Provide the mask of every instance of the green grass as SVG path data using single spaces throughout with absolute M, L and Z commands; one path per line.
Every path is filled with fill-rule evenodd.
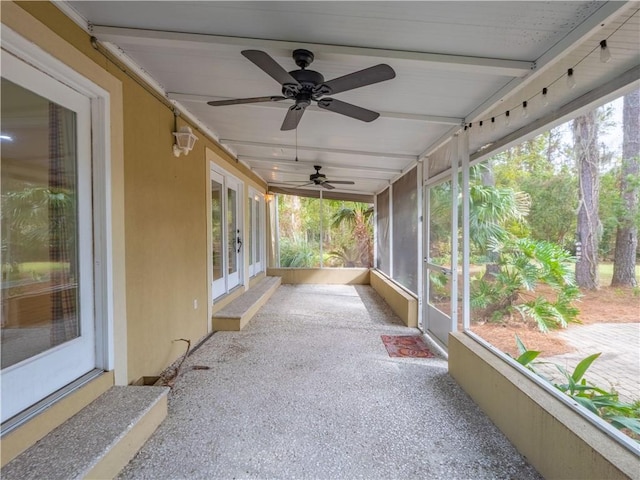
M 52 262 L 26 262 L 19 265 L 22 272 L 34 272 L 39 274 L 54 271 L 59 271 L 65 268 L 68 268 L 69 264 L 68 263 Z
M 9 273 L 9 279 L 12 280 L 27 279 L 32 278 L 36 279 L 57 271 L 69 270 L 69 263 L 51 262 L 44 261 L 42 262 L 26 262 L 19 264 L 18 268 L 19 268 L 18 272 Z M 3 272 L 8 271 L 3 266 Z
M 610 286 L 613 274 L 613 263 L 599 263 L 599 278 L 600 286 Z M 636 278 L 640 278 L 640 265 L 636 265 L 635 270 Z

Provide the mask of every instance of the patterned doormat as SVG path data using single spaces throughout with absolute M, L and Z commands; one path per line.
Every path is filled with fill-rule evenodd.
M 381 338 L 385 346 L 390 357 L 403 357 L 426 358 L 431 358 L 435 356 L 430 350 L 421 336 L 403 336 L 381 335 Z

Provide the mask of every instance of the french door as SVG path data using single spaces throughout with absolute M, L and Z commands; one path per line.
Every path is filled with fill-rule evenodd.
M 5 421 L 92 370 L 96 365 L 96 331 L 94 309 L 93 237 L 92 200 L 91 103 L 90 99 L 28 64 L 2 51 L 1 105 L 2 151 L 0 166 L 2 210 L 0 261 L 2 265 L 1 372 L 1 420 Z
M 222 296 L 242 283 L 242 249 L 243 245 L 242 224 L 242 185 L 240 181 L 211 163 L 210 181 L 211 215 L 211 242 L 212 300 Z
M 457 312 L 457 274 L 458 270 L 457 239 L 457 228 L 452 229 L 452 225 L 457 225 L 457 208 L 454 201 L 457 197 L 457 182 L 450 179 L 439 183 L 425 186 L 424 191 L 425 212 L 427 221 L 425 222 L 426 230 L 424 237 L 424 273 L 423 330 L 427 331 L 445 346 L 447 345 L 449 332 L 456 330 Z

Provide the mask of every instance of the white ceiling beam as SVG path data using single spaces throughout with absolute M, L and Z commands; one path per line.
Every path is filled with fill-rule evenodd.
M 334 168 L 338 170 L 361 170 L 369 172 L 374 172 L 388 174 L 388 173 L 395 174 L 402 173 L 402 168 L 394 168 L 376 167 L 352 165 L 338 165 L 325 161 L 324 160 L 323 166 L 330 168 Z M 239 155 L 238 159 L 254 162 L 258 162 L 271 163 L 277 165 L 317 165 L 318 161 L 299 160 L 293 164 L 291 161 L 283 160 L 276 158 L 257 157 L 249 155 Z
M 464 118 L 430 115 L 426 115 L 396 112 L 379 112 L 380 117 L 419 121 L 430 123 L 454 125 L 463 125 Z M 188 103 L 194 103 L 205 104 L 209 101 L 229 100 L 232 97 L 218 97 L 172 92 L 167 92 L 168 99 Z M 241 104 L 240 106 L 256 108 L 271 108 L 288 109 L 291 104 L 280 102 L 262 102 L 251 104 Z M 306 109 L 316 112 L 330 112 L 313 105 Z
M 285 189 L 305 191 L 304 190 L 318 191 L 321 190 L 320 186 L 314 185 L 310 185 L 302 187 L 282 182 L 271 181 L 267 181 L 268 187 L 273 187 Z M 366 191 L 351 187 L 351 188 L 342 185 L 338 185 L 335 189 L 330 190 L 326 190 L 322 189 L 323 192 L 330 192 L 334 195 L 339 193 L 363 195 L 368 196 L 372 198 L 374 194 L 370 191 Z M 382 181 L 377 183 L 383 183 Z
M 144 46 L 167 47 L 182 47 L 192 51 L 198 48 L 207 49 L 209 45 L 216 44 L 235 45 L 254 48 L 259 45 L 263 48 L 290 50 L 300 48 L 312 50 L 316 54 L 333 54 L 366 57 L 372 57 L 396 60 L 408 60 L 429 63 L 431 67 L 454 71 L 481 73 L 522 78 L 535 68 L 535 62 L 526 60 L 509 60 L 494 58 L 444 54 L 425 52 L 344 46 L 327 44 L 296 42 L 239 37 L 151 30 L 93 25 L 93 34 L 101 41 L 117 44 L 126 43 Z
M 331 153 L 374 157 L 381 158 L 392 158 L 411 161 L 417 160 L 416 155 L 393 153 L 376 152 L 357 150 L 341 149 L 326 147 L 317 147 L 311 146 L 283 144 L 247 141 L 240 139 L 220 139 L 219 141 L 224 144 L 248 146 L 274 149 L 274 148 L 304 151 L 310 151 Z
M 260 172 L 264 174 L 268 182 L 272 181 L 274 182 L 277 180 L 270 180 L 270 175 L 275 175 L 279 176 L 282 175 L 290 176 L 294 178 L 301 178 L 305 179 L 300 182 L 308 181 L 311 174 L 316 173 L 311 169 L 306 169 L 303 171 L 279 170 L 275 171 L 268 169 L 251 169 L 256 172 Z M 363 176 L 359 174 L 353 175 L 339 175 L 339 178 L 333 178 L 337 176 L 329 174 L 323 169 L 322 173 L 334 180 L 352 180 L 361 183 L 385 183 L 389 181 L 389 179 L 369 176 Z
M 311 166 L 318 165 L 319 161 L 310 161 L 300 160 L 296 162 L 292 161 L 288 161 L 276 158 L 270 158 L 241 155 L 237 158 L 250 164 L 254 162 L 261 163 L 266 163 L 274 165 L 292 166 L 299 165 L 306 165 Z M 328 163 L 322 160 L 323 168 L 327 168 L 339 170 L 351 170 L 364 171 L 374 173 L 389 174 L 394 175 L 403 173 L 402 169 L 396 169 L 379 167 L 346 165 L 336 165 L 332 163 Z M 254 168 L 261 168 L 259 167 L 251 167 Z

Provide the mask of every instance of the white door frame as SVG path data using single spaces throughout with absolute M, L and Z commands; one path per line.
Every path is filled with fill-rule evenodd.
M 250 276 L 254 276 L 263 271 L 264 267 L 265 243 L 265 196 L 250 186 L 248 195 L 249 201 L 250 219 L 251 219 L 249 227 L 250 231 L 248 236 L 252 239 L 247 246 L 250 250 L 249 272 Z M 257 242 L 256 240 L 256 232 L 261 233 Z
M 244 225 L 243 220 L 244 200 L 242 182 L 229 174 L 224 177 L 225 183 L 225 208 L 224 212 L 226 216 L 225 221 L 225 226 L 227 246 L 226 250 L 227 254 L 226 258 L 227 262 L 226 274 L 227 278 L 227 293 L 242 283 L 244 267 L 243 259 L 244 255 Z M 235 225 L 235 231 L 230 231 L 229 227 L 229 194 L 231 191 L 235 192 Z M 229 257 L 233 257 L 235 266 L 235 270 L 231 272 L 231 262 L 229 262 Z
M 4 25 L 1 32 L 3 48 L 2 57 L 3 77 L 57 103 L 67 106 L 60 94 L 84 99 L 79 107 L 71 107 L 78 115 L 78 158 L 88 160 L 78 162 L 79 216 L 86 226 L 78 228 L 82 233 L 79 246 L 81 283 L 79 287 L 80 299 L 81 336 L 10 367 L 2 371 L 2 386 L 10 387 L 14 392 L 23 389 L 19 404 L 5 397 L 5 393 L 12 395 L 9 391 L 2 390 L 2 421 L 12 418 L 10 422 L 2 423 L 4 432 L 29 418 L 72 389 L 81 376 L 85 381 L 114 368 L 113 315 L 113 276 L 111 260 L 111 239 L 108 227 L 111 223 L 110 192 L 110 136 L 109 93 Z M 50 374 L 47 364 L 54 365 L 57 372 L 64 372 L 63 376 Z M 78 353 L 78 347 L 86 353 Z M 86 228 L 90 223 L 94 228 Z
M 212 215 L 211 182 L 214 180 L 222 185 L 221 198 L 221 243 L 222 278 L 214 281 L 213 276 L 213 250 L 209 247 L 208 264 L 208 275 L 210 287 L 210 297 L 209 304 L 213 304 L 215 300 L 225 295 L 238 286 L 243 284 L 244 260 L 244 250 L 241 242 L 244 242 L 244 228 L 243 217 L 244 207 L 243 182 L 220 167 L 214 162 L 210 160 L 208 171 L 208 183 L 207 208 L 208 216 L 207 220 L 208 230 L 208 245 L 212 246 Z M 236 192 L 236 232 L 228 232 L 228 192 L 231 190 Z M 229 256 L 232 246 L 235 253 L 236 272 L 229 272 Z
M 423 281 L 422 286 L 423 292 L 422 325 L 423 330 L 430 333 L 440 344 L 446 348 L 448 341 L 448 333 L 457 331 L 458 307 L 458 211 L 457 205 L 458 193 L 458 136 L 451 139 L 451 167 L 446 174 L 437 176 L 427 181 L 423 189 L 424 234 L 423 239 Z M 448 181 L 451 182 L 451 262 L 450 269 L 430 262 L 430 227 L 431 223 L 430 200 L 430 189 Z M 451 308 L 450 312 L 443 312 L 430 303 L 429 287 L 430 283 L 430 270 L 447 275 L 450 279 L 450 290 Z

